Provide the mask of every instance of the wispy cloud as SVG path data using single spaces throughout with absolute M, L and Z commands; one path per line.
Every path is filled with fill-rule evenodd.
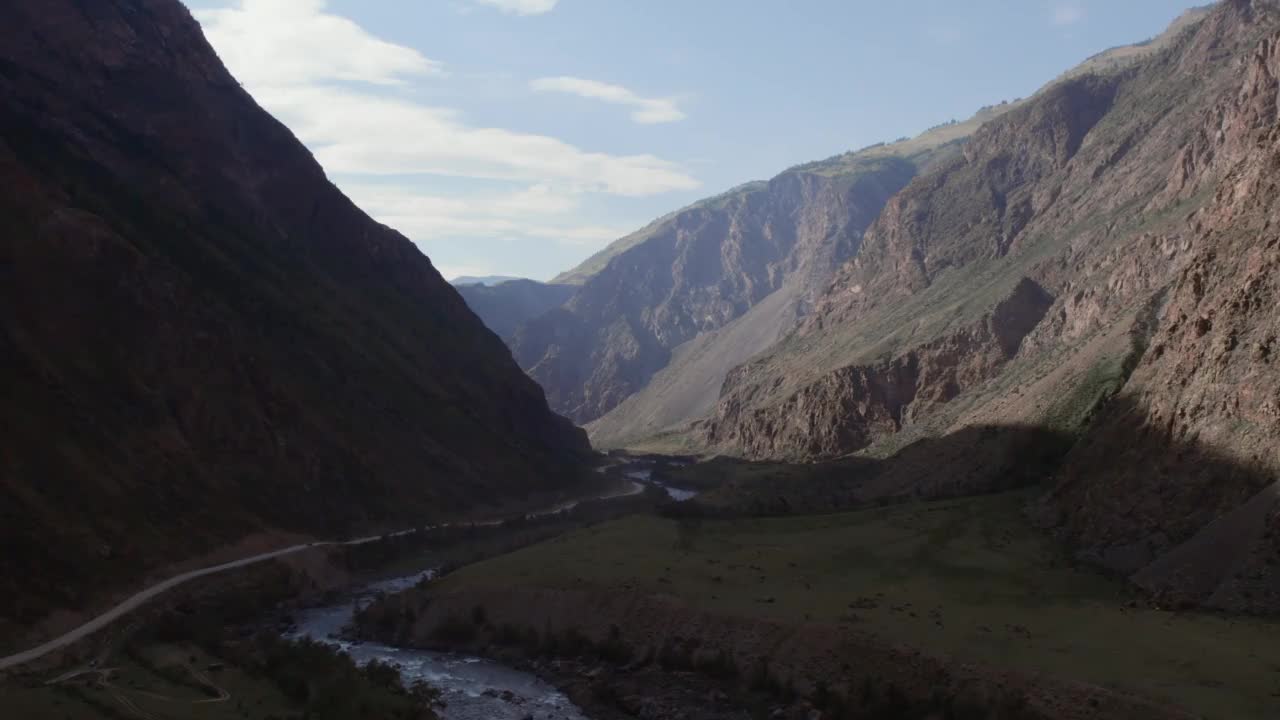
M 1053 9 L 1051 17 L 1053 24 L 1059 26 L 1068 26 L 1076 24 L 1083 20 L 1086 14 L 1082 6 L 1076 3 L 1066 3 L 1055 6 Z
M 397 228 L 423 242 L 463 238 L 494 238 L 550 240 L 569 245 L 587 244 L 594 245 L 614 240 L 626 234 L 626 229 L 596 224 L 567 222 L 566 217 L 579 207 L 578 194 L 544 185 L 537 185 L 514 192 L 463 197 L 448 197 L 409 191 L 401 187 L 376 184 L 347 184 L 344 189 L 353 200 L 379 221 Z
M 505 13 L 525 16 L 542 14 L 552 11 L 556 6 L 559 0 L 472 0 L 478 4 L 490 6 L 498 9 Z
M 423 83 L 451 83 L 444 65 L 411 48 L 381 40 L 350 20 L 328 12 L 324 0 L 228 0 L 228 7 L 196 12 L 211 43 L 231 70 L 260 104 L 285 123 L 312 151 L 326 170 L 358 205 L 423 245 L 443 250 L 448 242 L 461 239 L 557 242 L 557 244 L 602 244 L 625 234 L 626 228 L 608 227 L 581 218 L 590 215 L 582 205 L 593 193 L 637 197 L 700 186 L 682 166 L 650 154 L 619 154 L 591 151 L 551 136 L 471 123 L 461 111 L 416 100 Z M 480 0 L 518 14 L 546 12 L 555 5 L 555 0 Z M 447 244 L 449 258 L 457 265 L 492 265 L 492 258 L 468 256 L 458 245 Z M 637 109 L 648 121 L 657 121 L 672 114 L 660 101 Z M 439 192 L 441 176 L 450 192 Z
M 196 11 L 208 39 L 224 62 L 246 87 L 269 93 L 271 88 L 300 85 L 324 81 L 344 81 L 386 86 L 405 84 L 406 79 L 443 74 L 442 64 L 424 56 L 416 50 L 377 39 L 351 20 L 323 12 L 325 0 L 242 0 L 237 7 Z
M 318 160 L 332 173 L 380 175 L 430 174 L 483 179 L 562 183 L 584 192 L 600 192 L 633 197 L 697 188 L 700 184 L 678 165 L 649 154 L 619 155 L 587 151 L 555 138 L 497 128 L 471 126 L 454 110 L 424 106 L 405 99 L 325 86 L 278 88 L 258 100 L 280 117 L 314 150 Z
M 669 123 L 683 120 L 686 116 L 673 98 L 646 98 L 622 86 L 592 80 L 566 76 L 539 78 L 531 82 L 530 86 L 533 90 L 541 92 L 559 92 L 634 108 L 631 117 L 636 123 L 647 124 Z
M 554 137 L 469 124 L 458 110 L 420 104 L 394 86 L 442 75 L 442 65 L 415 50 L 377 39 L 349 20 L 325 12 L 324 0 L 240 0 L 237 7 L 197 12 L 206 33 L 224 61 L 260 103 L 287 124 L 313 151 L 329 173 L 362 175 L 422 174 L 566 184 L 580 191 L 639 196 L 696 188 L 700 184 L 676 164 L 648 154 L 620 155 L 587 151 Z

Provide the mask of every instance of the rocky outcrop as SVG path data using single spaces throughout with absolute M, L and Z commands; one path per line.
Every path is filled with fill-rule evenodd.
M 898 432 L 917 417 L 992 378 L 1016 355 L 1022 341 L 1044 316 L 1054 299 L 1030 279 L 1025 278 L 980 321 L 955 331 L 891 359 L 873 364 L 841 367 L 789 394 L 781 403 L 759 407 L 748 393 L 729 393 L 701 429 L 711 445 L 736 447 L 749 457 L 785 458 L 798 457 L 807 459 L 837 457 L 869 444 L 877 438 Z M 739 379 L 731 374 L 725 385 L 733 388 Z
M 489 284 L 476 282 L 461 284 L 455 282 L 455 286 L 469 307 L 483 321 L 485 325 L 505 341 L 509 341 L 513 335 L 522 324 L 561 305 L 571 297 L 575 290 L 573 286 L 542 283 L 526 279 L 505 279 L 500 282 Z
M 414 523 L 495 500 L 556 491 L 576 480 L 587 445 L 583 433 L 549 411 L 543 395 L 411 242 L 367 217 L 328 182 L 321 168 L 287 129 L 262 111 L 222 66 L 187 10 L 175 0 L 93 3 L 54 0 L 0 6 L 0 211 L 6 231 L 0 236 L 0 428 L 0 634 L 10 637 L 48 613 L 85 606 L 164 566 L 268 529 L 332 536 Z
M 1059 484 L 1046 502 L 1050 523 L 1090 557 L 1135 579 L 1170 602 L 1200 604 L 1236 610 L 1273 611 L 1280 609 L 1280 500 L 1274 486 L 1280 470 L 1274 439 L 1280 435 L 1280 374 L 1274 354 L 1280 332 L 1280 234 L 1275 207 L 1280 185 L 1280 117 L 1277 113 L 1277 80 L 1280 76 L 1280 31 L 1265 36 L 1241 61 L 1236 91 L 1202 115 L 1195 137 L 1168 171 L 1170 191 L 1187 197 L 1211 191 L 1210 200 L 1185 218 L 1178 265 L 1147 351 L 1124 389 L 1126 402 L 1105 415 L 1073 451 Z M 1233 3 L 1237 16 L 1260 22 L 1270 8 L 1248 3 Z

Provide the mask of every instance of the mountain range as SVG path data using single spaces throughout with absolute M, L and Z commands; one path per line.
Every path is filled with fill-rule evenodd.
M 1260 612 L 1280 607 L 1279 461 L 1271 440 L 1280 429 L 1274 360 L 1277 244 L 1271 207 L 1280 175 L 1275 162 L 1280 11 L 1265 0 L 1230 0 L 1184 14 L 1159 38 L 1096 55 L 1029 97 L 987 108 L 969 121 L 788 170 L 766 183 L 751 183 L 659 219 L 556 279 L 577 288 L 566 302 L 504 334 L 518 363 L 543 386 L 553 408 L 587 427 L 597 446 L 736 456 L 757 461 L 810 463 L 859 456 L 877 458 L 974 428 L 1035 428 L 1057 438 L 1047 494 L 1035 506 L 1036 519 L 1070 545 L 1077 556 L 1127 576 L 1170 601 Z M 1008 481 L 962 462 L 954 470 L 956 486 L 973 493 Z
M 750 514 L 818 513 L 1025 489 L 1024 512 L 1070 556 L 1129 580 L 1161 605 L 1271 615 L 1280 609 L 1280 219 L 1280 7 L 1274 0 L 1229 0 L 1184 14 L 1160 37 L 1093 56 L 1029 97 L 999 103 L 912 137 L 805 164 L 677 210 L 626 236 L 549 283 L 507 278 L 444 278 L 409 239 L 368 217 L 333 185 L 308 150 L 229 75 L 187 9 L 176 0 L 51 1 L 0 5 L 0 217 L 0 353 L 5 401 L 0 422 L 0 637 L 27 637 L 199 561 L 512 509 L 524 524 L 530 504 L 570 499 L 599 477 L 593 446 L 716 458 L 741 474 L 715 488 L 721 499 L 762 477 L 810 499 L 803 509 L 779 492 L 751 497 Z M 637 500 L 661 509 L 679 554 L 698 544 L 699 516 L 680 516 L 657 490 Z M 473 603 L 461 623 L 468 632 L 500 632 Z M 833 606 L 858 609 L 877 600 L 840 596 Z M 777 597 L 732 597 L 744 606 L 773 606 Z M 700 561 L 688 577 L 721 585 Z M 654 463 L 647 480 L 681 463 Z M 742 587 L 767 580 L 758 566 Z

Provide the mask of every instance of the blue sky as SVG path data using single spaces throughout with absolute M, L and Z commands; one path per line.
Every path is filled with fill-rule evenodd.
M 945 120 L 965 118 L 981 106 L 1030 94 L 1048 80 L 1097 51 L 1154 36 L 1190 4 L 1185 0 L 992 0 L 895 2 L 838 0 L 186 0 L 224 61 L 260 103 L 289 126 L 313 151 L 333 180 L 366 211 L 412 238 L 446 275 L 505 274 L 547 279 L 663 213 L 749 180 L 766 179 L 789 166 L 920 131 Z

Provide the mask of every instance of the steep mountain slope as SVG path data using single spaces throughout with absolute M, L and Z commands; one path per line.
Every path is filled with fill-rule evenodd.
M 586 426 L 596 446 L 611 447 L 658 433 L 706 414 L 713 408 L 727 371 L 775 344 L 808 310 L 817 294 L 825 287 L 837 267 L 857 249 L 861 232 L 892 194 L 893 188 L 911 175 L 958 152 L 962 140 L 985 120 L 1008 110 L 1008 104 L 985 109 L 968 122 L 943 125 L 914 138 L 887 145 L 882 144 L 793 168 L 759 190 L 775 193 L 779 178 L 791 176 L 805 177 L 814 184 L 850 185 L 842 197 L 819 194 L 799 200 L 790 213 L 824 213 L 848 225 L 833 233 L 821 225 L 802 226 L 799 263 L 784 276 L 779 287 L 723 326 L 705 329 L 673 349 L 666 364 L 622 403 Z M 899 173 L 887 187 L 868 186 L 859 179 L 871 168 L 876 168 L 887 162 Z
M 1191 603 L 1262 612 L 1280 611 L 1280 456 L 1275 449 L 1280 433 L 1280 369 L 1275 358 L 1280 327 L 1280 115 L 1280 14 L 1271 5 L 1234 3 L 1237 17 L 1268 27 L 1268 34 L 1232 67 L 1237 83 L 1217 104 L 1201 112 L 1191 142 L 1184 146 L 1167 174 L 1167 196 L 1193 199 L 1212 192 L 1207 204 L 1184 218 L 1172 237 L 1178 244 L 1161 316 L 1150 337 L 1147 350 L 1124 389 L 1129 402 L 1106 413 L 1070 456 L 1059 486 L 1046 501 L 1054 524 L 1090 556 L 1117 570 L 1135 573 L 1135 579 L 1173 604 Z
M 657 303 L 682 303 L 686 288 L 674 287 L 670 298 L 618 300 L 624 293 L 610 282 L 643 287 L 672 260 L 648 249 L 672 231 L 672 225 L 701 211 L 729 208 L 751 193 L 777 194 L 783 177 L 798 176 L 821 182 L 844 182 L 862 175 L 875 163 L 907 161 L 914 173 L 924 172 L 958 154 L 961 145 L 985 123 L 1023 105 L 1021 100 L 984 108 L 967 121 L 943 124 L 917 136 L 792 168 L 768 184 L 754 182 L 672 214 L 619 241 L 557 278 L 557 282 L 604 285 L 606 290 L 589 292 L 590 299 L 540 320 L 527 334 L 512 340 L 518 360 L 547 390 L 554 407 L 586 424 L 596 446 L 626 445 L 663 432 L 687 438 L 682 429 L 688 422 L 711 412 L 729 370 L 777 344 L 806 315 L 815 297 L 829 284 L 835 269 L 856 251 L 869 217 L 848 218 L 846 227 L 824 240 L 808 236 L 796 245 L 802 261 L 784 265 L 774 292 L 737 301 L 741 308 L 689 332 L 673 332 Z M 1099 70 L 1118 71 L 1160 51 L 1206 13 L 1201 9 L 1186 12 L 1164 34 L 1145 42 L 1103 52 L 1063 75 L 1071 78 Z M 886 197 L 868 195 L 861 204 L 832 205 L 832 196 L 819 193 L 800 199 L 790 213 L 878 213 Z M 613 262 L 625 255 L 642 270 L 600 278 Z M 728 248 L 738 242 L 731 232 L 712 227 L 701 232 L 705 235 L 721 234 Z M 749 215 L 737 220 L 740 228 L 767 221 Z M 608 309 L 595 313 L 585 308 L 599 305 Z
M 454 283 L 457 290 L 472 311 L 476 313 L 487 327 L 507 341 L 522 324 L 561 305 L 571 297 L 575 290 L 573 286 L 542 283 L 526 279 L 510 279 L 495 283 Z
M 758 190 L 765 186 L 764 182 L 752 181 L 731 189 L 721 194 L 700 200 L 688 206 L 662 216 L 640 229 L 610 244 L 575 267 L 558 275 L 550 281 L 554 284 L 581 285 L 604 269 L 613 258 L 627 250 L 646 241 L 667 228 L 672 220 L 683 213 L 706 207 L 714 206 L 731 197 L 753 190 Z
M 80 607 L 161 567 L 268 529 L 330 536 L 418 522 L 490 501 L 563 488 L 576 479 L 587 447 L 583 433 L 549 411 L 543 395 L 409 240 L 368 218 L 327 181 L 321 168 L 289 131 L 260 109 L 227 72 L 178 0 L 0 4 L 0 211 L 6 230 L 0 240 L 0 355 L 4 399 L 0 418 L 0 636 L 60 609 Z
M 1271 490 L 1280 462 L 1269 448 L 1279 429 L 1269 347 L 1276 328 L 1273 273 L 1276 257 L 1270 208 L 1276 192 L 1277 69 L 1270 57 L 1280 37 L 1280 15 L 1272 2 L 1232 0 L 1221 3 L 1146 58 L 1113 72 L 1072 75 L 977 132 L 960 157 L 917 179 L 893 200 L 866 234 L 860 254 L 844 267 L 801 327 L 767 354 L 731 372 L 713 416 L 697 430 L 709 447 L 757 458 L 826 458 L 857 452 L 882 454 L 914 440 L 981 425 L 1028 426 L 1086 435 L 1067 458 L 1061 486 L 1046 502 L 1042 515 L 1082 552 L 1175 597 L 1236 608 L 1280 608 L 1275 573 L 1278 504 Z
M 753 186 L 681 212 L 649 229 L 647 238 L 612 257 L 602 270 L 588 278 L 563 307 L 527 323 L 514 336 L 513 349 L 517 361 L 543 386 L 553 407 L 581 423 L 595 419 L 637 390 L 668 363 L 673 349 L 701 334 L 723 327 L 781 288 L 792 274 L 821 273 L 823 264 L 833 267 L 831 257 L 846 257 L 882 204 L 916 172 L 913 164 L 898 157 L 859 161 L 842 174 L 829 176 L 813 172 L 786 172 L 763 186 Z

